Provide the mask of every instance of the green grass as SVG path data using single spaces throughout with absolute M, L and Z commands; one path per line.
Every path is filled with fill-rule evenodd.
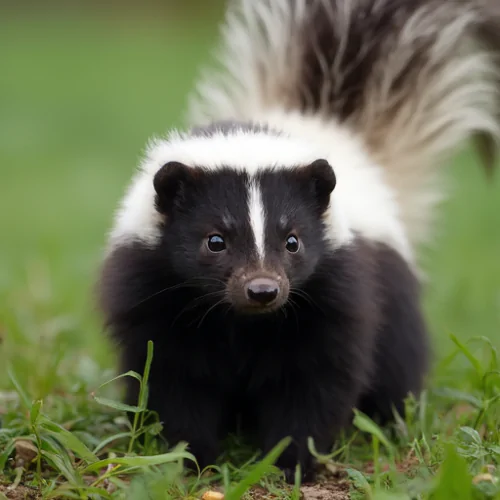
M 272 464 L 274 455 L 257 465 L 243 446 L 231 446 L 227 464 L 214 469 L 212 476 L 186 477 L 181 468 L 182 460 L 192 459 L 183 447 L 166 454 L 156 438 L 159 426 L 140 401 L 136 409 L 136 426 L 130 426 L 120 407 L 116 382 L 97 388 L 115 376 L 116 351 L 105 339 L 93 303 L 92 289 L 111 216 L 148 137 L 180 124 L 187 93 L 214 40 L 216 11 L 205 12 L 195 23 L 150 9 L 147 15 L 130 14 L 121 18 L 67 11 L 55 17 L 46 11 L 0 17 L 0 206 L 0 466 L 4 483 L 31 486 L 44 495 L 74 498 L 200 498 L 200 492 L 214 483 L 223 485 L 227 498 L 240 498 L 244 489 L 257 482 L 278 498 L 299 498 L 298 488 L 285 488 Z M 500 182 L 487 183 L 471 156 L 463 155 L 450 170 L 454 194 L 443 208 L 438 224 L 436 245 L 421 252 L 429 280 L 425 292 L 425 307 L 434 338 L 436 363 L 426 396 L 420 405 L 410 402 L 407 420 L 398 424 L 394 432 L 379 429 L 362 415 L 356 416 L 356 432 L 348 433 L 327 464 L 345 472 L 353 498 L 414 498 L 500 498 L 499 473 L 489 468 L 500 463 L 500 365 L 496 357 L 500 342 Z M 492 472 L 481 482 L 476 477 L 483 471 Z

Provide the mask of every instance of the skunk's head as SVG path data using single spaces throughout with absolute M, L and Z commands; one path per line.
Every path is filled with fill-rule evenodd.
M 334 170 L 327 160 L 283 137 L 266 133 L 233 133 L 184 137 L 155 146 L 147 164 L 136 180 L 123 205 L 112 239 L 118 245 L 125 245 L 128 241 L 141 240 L 158 253 L 156 261 L 172 270 L 178 282 L 198 287 L 199 294 L 229 303 L 237 312 L 248 313 L 268 312 L 281 308 L 288 300 L 290 292 L 301 287 L 313 274 L 322 256 L 334 246 L 344 244 L 351 234 L 341 223 L 339 214 L 332 216 L 332 202 L 336 181 Z
M 202 167 L 192 167 L 176 162 L 167 162 L 154 176 L 157 209 L 165 218 L 161 229 L 162 247 L 173 268 L 180 271 L 186 280 L 203 277 L 205 287 L 216 288 L 219 284 L 225 288 L 227 300 L 239 311 L 265 311 L 278 308 L 286 302 L 291 287 L 298 287 L 310 277 L 326 247 L 322 216 L 329 204 L 330 196 L 335 186 L 335 174 L 327 161 L 319 159 L 311 164 L 291 169 L 264 169 L 254 175 L 226 166 L 212 171 Z

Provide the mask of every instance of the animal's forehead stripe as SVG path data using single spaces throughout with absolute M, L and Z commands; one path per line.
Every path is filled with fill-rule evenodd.
M 123 198 L 116 215 L 114 227 L 111 232 L 109 250 L 121 244 L 137 240 L 151 246 L 157 245 L 161 239 L 164 217 L 156 210 L 154 189 L 152 180 L 159 168 L 169 162 L 176 161 L 191 167 L 200 166 L 205 170 L 214 174 L 226 168 L 245 175 L 247 181 L 259 176 L 264 171 L 271 169 L 276 172 L 304 166 L 325 155 L 323 151 L 319 151 L 295 138 L 285 136 L 270 136 L 264 133 L 246 133 L 242 131 L 223 136 L 217 133 L 209 137 L 190 137 L 179 134 L 171 134 L 168 140 L 158 140 L 150 142 L 147 155 Z M 245 187 L 248 195 L 252 194 L 252 217 L 259 247 L 264 248 L 263 237 L 259 235 L 258 227 L 264 225 L 263 218 L 267 211 L 259 207 L 267 202 L 267 198 L 262 191 L 266 188 L 261 185 L 261 191 L 252 193 Z M 250 205 L 244 207 L 246 213 L 250 215 Z M 336 232 L 333 242 L 337 246 L 338 236 Z M 273 208 L 276 200 L 272 199 Z
M 265 210 L 262 198 L 261 187 L 257 179 L 253 178 L 248 185 L 248 197 L 249 217 L 255 241 L 256 248 L 260 259 L 264 259 L 265 247 Z
M 325 152 L 316 150 L 308 144 L 291 137 L 270 135 L 262 132 L 249 133 L 239 129 L 228 135 L 221 133 L 216 133 L 210 136 L 185 136 L 178 134 L 173 134 L 168 141 L 153 141 L 148 150 L 145 169 L 153 175 L 160 166 L 170 161 L 177 161 L 190 166 L 201 165 L 210 170 L 216 170 L 226 165 L 232 168 L 252 174 L 266 167 L 283 167 L 288 168 L 301 165 L 306 165 L 323 156 Z

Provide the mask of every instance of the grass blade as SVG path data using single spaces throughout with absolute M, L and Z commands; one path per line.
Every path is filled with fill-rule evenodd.
M 94 395 L 93 397 L 95 401 L 99 404 L 112 408 L 119 411 L 134 413 L 138 413 L 143 411 L 142 407 L 129 405 L 117 401 L 106 398 L 99 397 Z
M 72 491 L 78 488 L 71 487 L 71 485 L 62 485 L 45 496 L 44 498 L 49 499 L 55 499 L 70 498 L 81 499 L 82 495 L 80 493 Z M 112 498 L 111 494 L 107 492 L 104 488 L 100 488 L 96 487 L 86 486 L 84 489 L 86 496 L 82 498 L 89 498 L 110 499 Z
M 147 407 L 148 393 L 148 383 L 150 371 L 151 366 L 153 358 L 153 342 L 149 339 L 147 346 L 147 356 L 145 364 L 144 372 L 142 380 L 140 393 L 139 396 L 139 406 L 145 411 Z
M 57 439 L 68 449 L 72 451 L 86 461 L 90 463 L 98 461 L 98 457 L 88 449 L 86 445 L 79 440 L 75 435 L 56 423 L 52 422 L 43 416 L 40 423 L 40 427 Z
M 364 475 L 359 471 L 354 469 L 348 468 L 346 471 L 349 477 L 353 482 L 355 488 L 362 491 L 367 499 L 370 500 L 373 498 L 373 494 L 372 489 L 370 485 Z
M 61 474 L 71 483 L 75 485 L 82 485 L 82 481 L 74 469 L 68 456 L 63 454 L 59 455 L 45 450 L 41 450 L 41 455 Z
M 15 443 L 14 439 L 13 439 L 8 442 L 8 443 L 5 448 L 0 455 L 0 474 L 3 473 L 10 456 L 14 450 L 15 448 Z
M 36 426 L 37 420 L 39 416 L 42 405 L 42 400 L 37 400 L 37 401 L 33 403 L 31 408 L 30 415 L 30 422 L 32 426 Z
M 110 443 L 114 441 L 116 441 L 123 438 L 129 438 L 131 434 L 130 432 L 121 432 L 123 433 L 118 433 L 110 436 L 106 438 L 97 445 L 93 451 L 93 453 L 97 455 L 97 453 L 98 453 Z
M 460 401 L 469 403 L 475 407 L 475 408 L 480 409 L 484 406 L 481 400 L 468 393 L 463 392 L 455 389 L 446 387 L 442 387 L 433 390 L 433 394 L 437 395 L 437 396 L 449 399 L 453 401 L 459 402 Z
M 447 445 L 446 458 L 436 479 L 437 483 L 431 496 L 432 500 L 468 500 L 472 499 L 472 479 L 469 473 L 466 461 L 457 453 L 453 446 Z
M 111 464 L 116 465 L 122 465 L 130 467 L 142 467 L 160 465 L 177 461 L 183 459 L 187 459 L 196 462 L 195 458 L 191 453 L 184 451 L 174 451 L 168 453 L 151 456 L 130 456 L 110 458 L 93 463 L 83 469 L 83 473 L 94 472 Z
M 30 409 L 32 405 L 31 400 L 26 393 L 19 382 L 11 365 L 7 368 L 8 376 L 16 391 L 19 395 L 26 409 Z
M 138 373 L 134 371 L 130 370 L 115 377 L 105 382 L 98 387 L 95 392 L 99 391 L 99 390 L 108 385 L 118 380 L 126 377 L 130 377 L 134 378 L 139 381 L 140 384 L 142 381 L 142 376 Z M 94 400 L 95 398 L 95 394 L 93 394 Z
M 378 425 L 374 422 L 367 416 L 358 410 L 354 410 L 355 416 L 353 421 L 354 425 L 362 431 L 370 434 L 378 439 L 388 450 L 392 451 L 392 445 L 386 437 Z
M 240 500 L 245 493 L 250 487 L 258 482 L 269 470 L 283 452 L 291 443 L 291 438 L 287 437 L 282 440 L 260 461 L 254 466 L 245 478 L 236 485 L 232 487 L 230 491 L 226 492 L 225 496 L 225 500 Z
M 465 356 L 469 361 L 474 368 L 479 377 L 482 377 L 483 373 L 482 363 L 473 355 L 466 345 L 461 342 L 454 334 L 450 334 L 450 338 Z

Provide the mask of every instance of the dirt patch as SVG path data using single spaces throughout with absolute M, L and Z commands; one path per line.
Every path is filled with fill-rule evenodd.
M 348 482 L 325 481 L 314 484 L 305 485 L 300 488 L 301 496 L 301 500 L 350 500 Z M 278 497 L 265 489 L 257 486 L 252 488 L 249 493 L 249 497 L 253 500 L 268 500 L 277 499 Z
M 253 500 L 269 500 L 277 497 L 275 495 L 271 495 L 267 490 L 261 487 L 257 486 L 250 488 L 250 490 L 248 496 Z
M 13 489 L 9 489 L 9 486 L 3 485 L 0 484 L 0 491 L 7 499 L 12 500 L 37 500 L 41 499 L 41 497 L 36 490 L 20 485 L 19 485 Z
M 401 460 L 396 462 L 395 466 L 397 471 L 411 477 L 413 476 L 420 466 L 421 464 L 420 460 L 414 455 L 413 451 L 410 451 L 405 458 Z M 368 474 L 373 474 L 375 471 L 374 463 L 371 461 L 369 461 L 364 464 L 363 471 Z M 389 471 L 391 467 L 388 462 L 379 464 L 379 468 L 381 472 L 385 472 Z
M 301 487 L 302 499 L 305 500 L 350 500 L 349 489 L 349 485 L 345 482 L 325 482 Z

